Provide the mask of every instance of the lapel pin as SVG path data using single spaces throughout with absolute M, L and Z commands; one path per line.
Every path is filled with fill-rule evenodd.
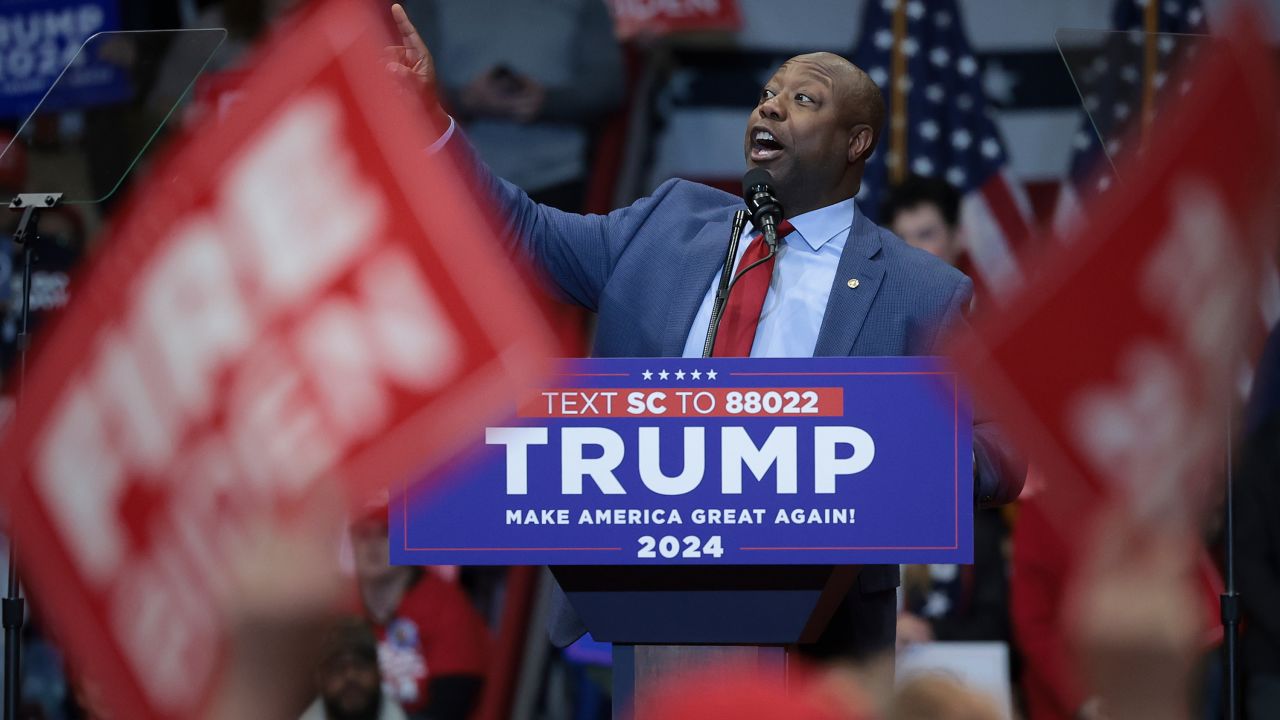
M 860 284 L 858 278 L 852 278 L 848 280 L 847 285 L 850 289 L 856 289 Z

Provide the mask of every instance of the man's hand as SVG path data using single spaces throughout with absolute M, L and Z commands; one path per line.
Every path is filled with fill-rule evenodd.
M 545 103 L 546 89 L 533 78 L 496 67 L 474 78 L 461 93 L 459 97 L 460 108 L 468 117 L 483 118 L 498 118 L 525 123 L 530 122 L 539 116 Z
M 206 710 L 203 720 L 230 720 L 296 717 L 298 711 L 315 693 L 313 670 L 324 628 L 331 622 L 349 581 L 340 574 L 335 555 L 345 531 L 345 496 L 335 486 L 326 486 L 297 501 L 294 517 L 287 526 L 264 524 L 243 527 L 243 551 L 234 559 L 231 582 L 216 596 L 230 629 L 227 669 Z
M 546 88 L 528 76 L 522 76 L 519 90 L 511 98 L 510 103 L 512 118 L 520 122 L 533 122 L 541 113 L 546 100 Z
M 387 51 L 390 59 L 386 68 L 394 75 L 407 81 L 428 99 L 433 118 L 444 125 L 448 124 L 447 116 L 439 104 L 437 89 L 437 81 L 433 59 L 429 50 L 401 5 L 397 3 L 391 6 L 391 12 L 402 41 L 400 45 L 388 46 Z
M 1174 720 L 1190 717 L 1189 702 L 1178 690 L 1189 686 L 1203 628 L 1195 581 L 1196 538 L 1189 534 L 1173 534 L 1139 524 L 1119 511 L 1104 511 L 1089 552 L 1069 591 L 1065 622 L 1085 680 L 1101 700 L 1102 716 L 1138 720 Z
M 466 85 L 458 95 L 458 104 L 465 117 L 472 118 L 499 117 L 506 118 L 508 114 L 506 106 L 507 90 L 491 71 L 479 75 Z

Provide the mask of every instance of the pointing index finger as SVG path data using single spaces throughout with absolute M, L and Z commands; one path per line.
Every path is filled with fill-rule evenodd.
M 391 10 L 398 30 L 404 39 L 405 44 L 421 56 L 427 56 L 427 49 L 423 41 L 401 5 L 397 3 L 392 5 Z

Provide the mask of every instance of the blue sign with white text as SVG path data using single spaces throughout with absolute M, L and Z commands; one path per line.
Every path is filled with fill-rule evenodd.
M 47 99 L 45 109 L 57 111 L 87 107 L 128 98 L 131 90 L 127 66 L 130 62 L 130 47 L 112 47 L 110 42 L 98 42 L 87 52 L 79 52 L 85 41 L 96 33 L 121 29 L 117 0 L 0 0 L 0 117 L 23 118 L 33 110 L 57 80 L 59 89 Z M 74 58 L 74 63 L 59 80 L 60 75 Z
M 391 505 L 390 530 L 392 561 L 404 564 L 501 564 L 524 565 L 968 563 L 972 561 L 972 416 L 955 374 L 935 358 L 647 358 L 566 360 L 548 386 L 534 390 L 509 421 L 487 427 L 474 445 L 430 482 L 411 484 Z

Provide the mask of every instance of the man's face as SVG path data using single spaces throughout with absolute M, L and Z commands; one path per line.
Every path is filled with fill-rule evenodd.
M 385 522 L 372 520 L 362 520 L 352 525 L 350 533 L 354 558 L 358 576 L 363 579 L 372 579 L 384 576 L 393 570 L 389 558 L 388 528 Z
M 769 170 L 775 181 L 775 188 L 789 216 L 825 205 L 842 180 L 850 164 L 851 127 L 847 110 L 840 105 L 849 101 L 831 72 L 820 63 L 795 57 L 783 65 L 763 87 L 757 106 L 748 119 L 744 147 L 748 168 L 763 167 Z
M 925 250 L 953 265 L 959 253 L 958 231 L 948 226 L 937 206 L 930 203 L 923 203 L 918 205 L 898 211 L 892 222 L 890 229 L 910 245 Z
M 343 652 L 324 662 L 319 671 L 319 681 L 321 697 L 329 720 L 376 720 L 380 711 L 381 697 L 380 676 L 377 661 L 354 652 Z

